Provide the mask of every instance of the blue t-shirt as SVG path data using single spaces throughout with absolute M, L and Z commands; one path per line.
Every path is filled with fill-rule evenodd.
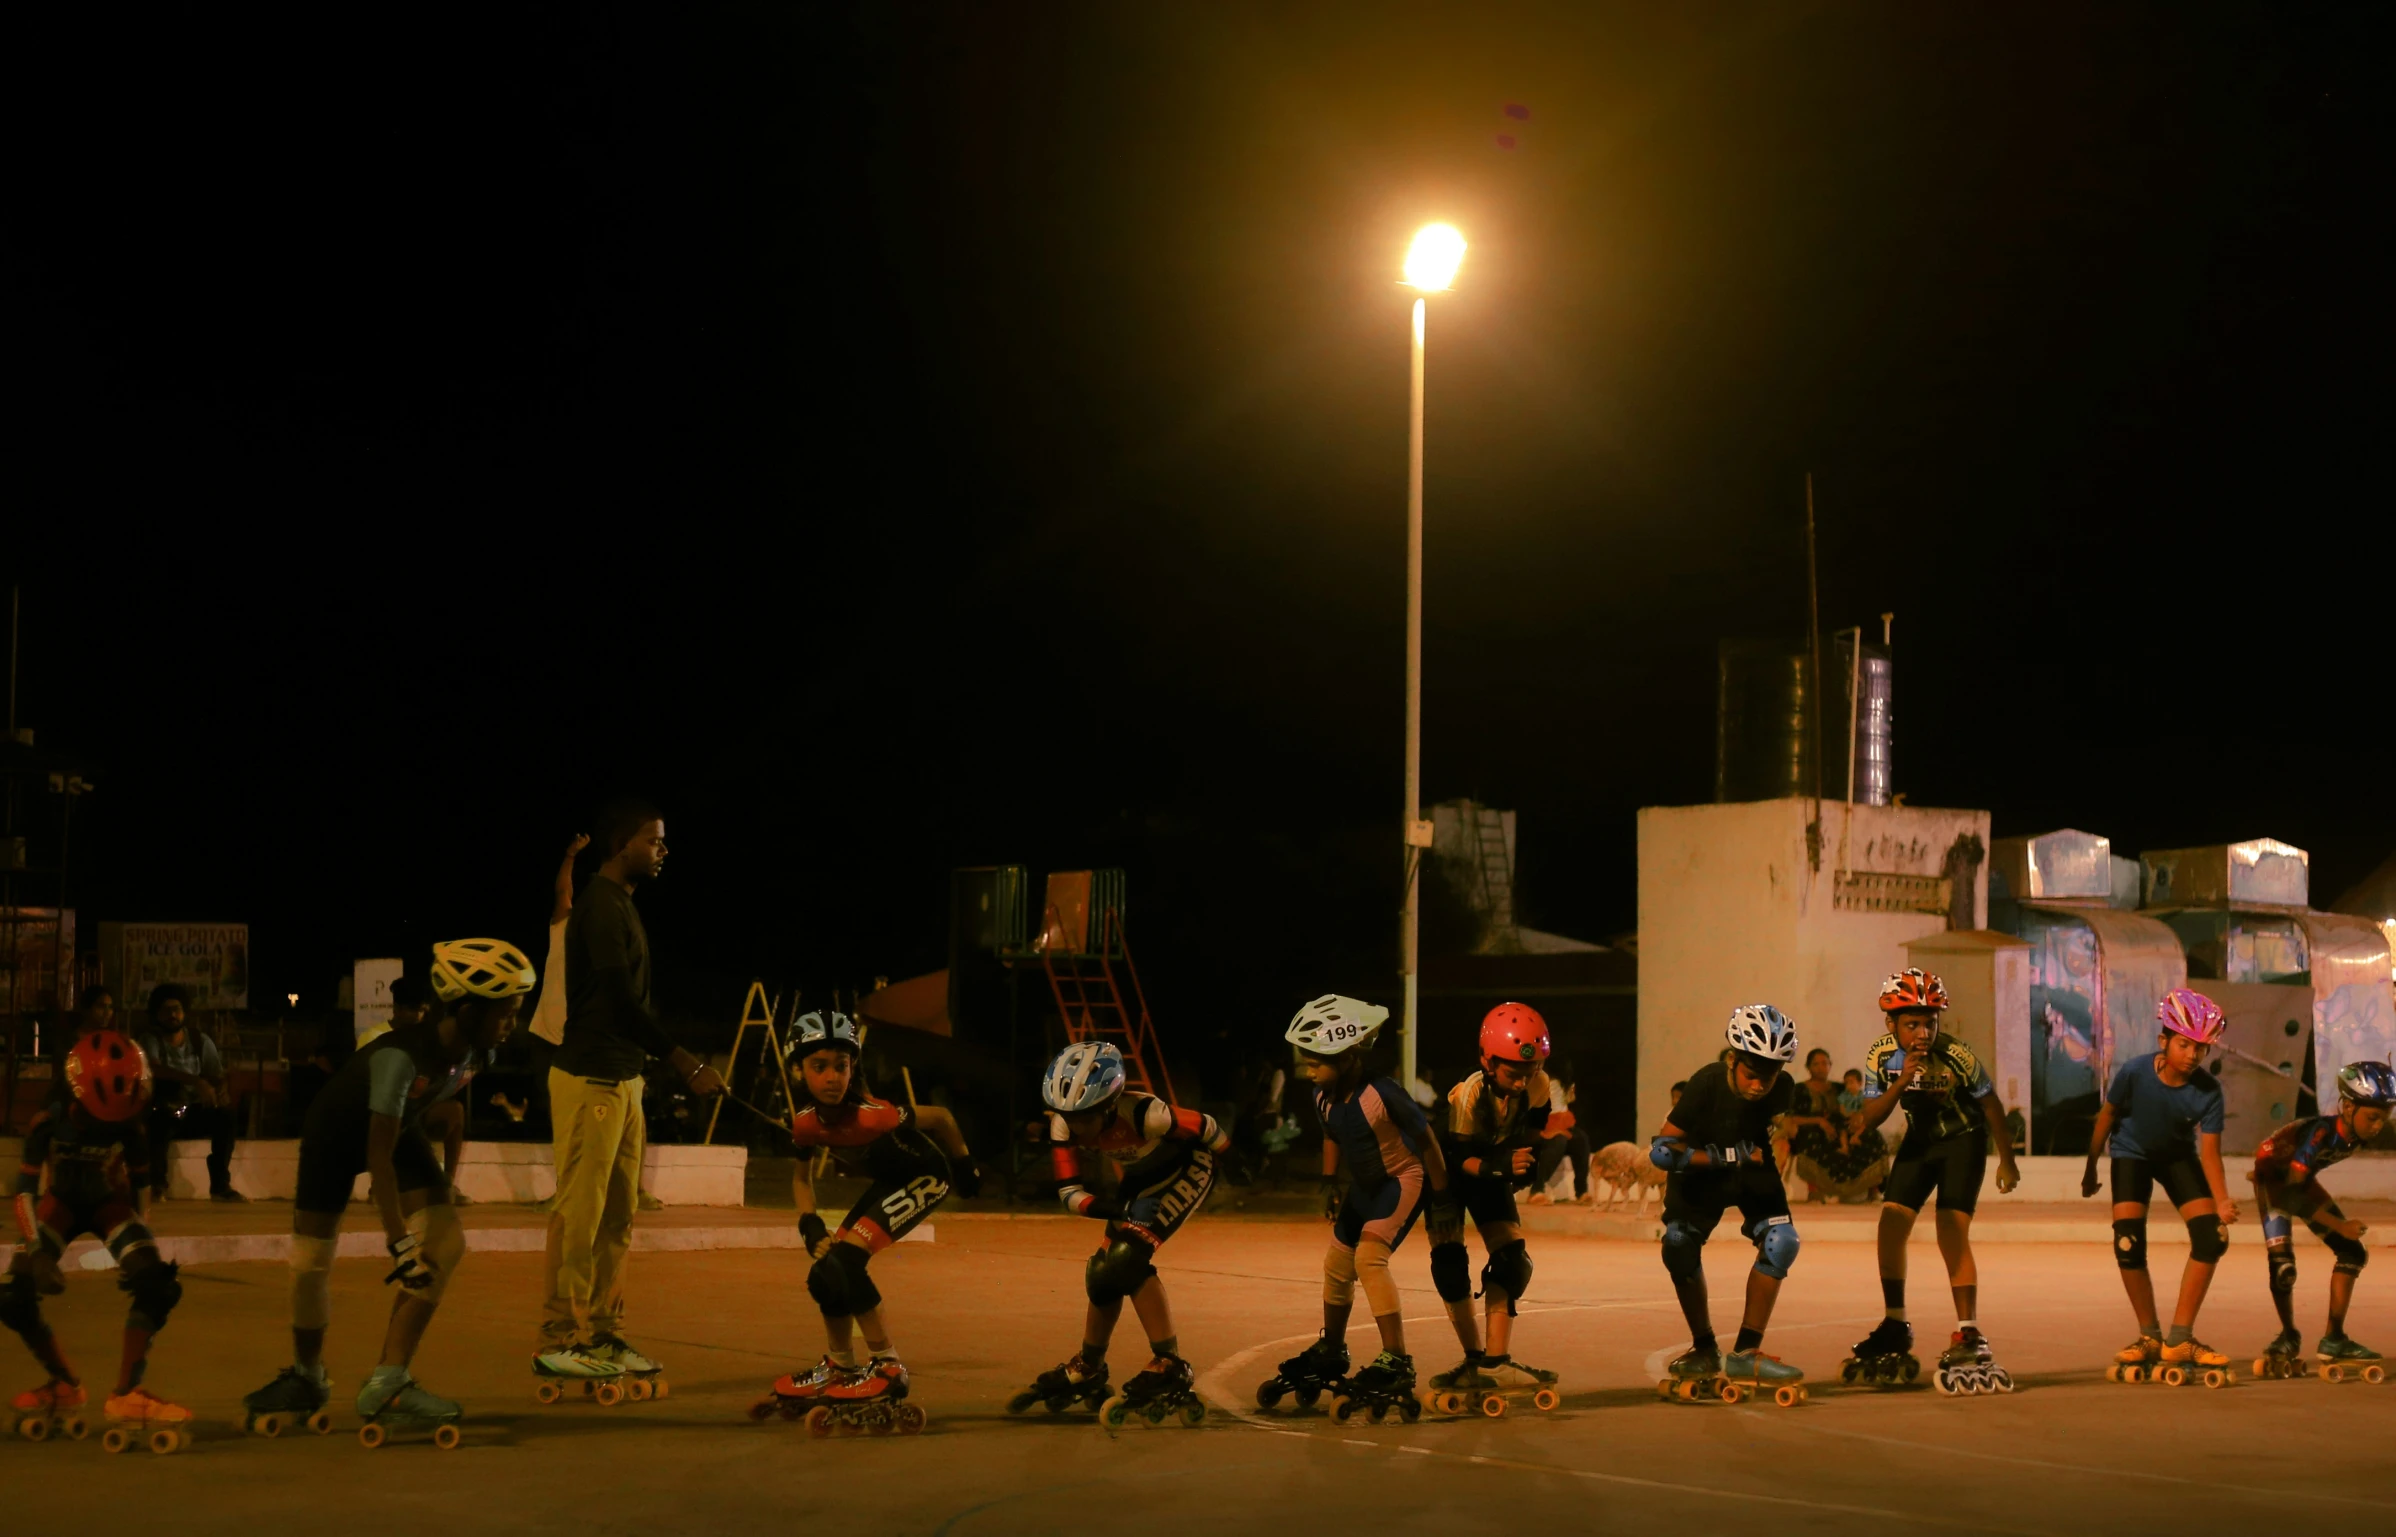
M 2197 1133 L 2220 1134 L 2224 1125 L 2223 1097 L 2218 1081 L 2203 1068 L 2193 1072 L 2186 1083 L 2176 1087 L 2165 1084 L 2156 1071 L 2154 1054 L 2143 1053 L 2117 1070 L 2106 1100 L 2118 1117 L 2109 1144 L 2109 1156 L 2164 1161 L 2194 1155 Z
M 1366 1081 L 1355 1097 L 1335 1104 L 1325 1090 L 1316 1090 L 1317 1107 L 1327 1136 L 1339 1146 L 1341 1159 L 1357 1189 L 1370 1193 L 1386 1182 L 1421 1170 L 1420 1154 L 1430 1133 L 1425 1114 L 1392 1078 L 1383 1077 Z

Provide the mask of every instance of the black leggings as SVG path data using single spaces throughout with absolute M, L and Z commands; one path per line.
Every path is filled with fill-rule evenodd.
M 2113 1157 L 2109 1171 L 2113 1203 L 2149 1205 L 2154 1185 L 2160 1183 L 2175 1210 L 2197 1200 L 2212 1200 L 2212 1192 L 2200 1164 L 2192 1151 L 2160 1162 L 2136 1157 Z

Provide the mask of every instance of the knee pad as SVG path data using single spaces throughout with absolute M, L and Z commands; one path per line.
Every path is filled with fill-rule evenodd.
M 2219 1261 L 2229 1247 L 2224 1226 L 2218 1216 L 2207 1215 L 2192 1219 L 2188 1225 L 2192 1257 L 2196 1262 L 2209 1264 Z
M 2146 1245 L 2146 1222 L 2144 1218 L 2116 1219 L 2112 1224 L 2114 1235 L 2114 1249 L 2118 1268 L 2126 1271 L 2141 1271 L 2147 1268 Z
M 47 1336 L 48 1330 L 42 1319 L 36 1283 L 30 1274 L 18 1274 L 7 1277 L 4 1283 L 0 1283 L 0 1323 L 31 1342 Z
M 1335 1244 L 1326 1255 L 1324 1296 L 1327 1304 L 1344 1306 L 1352 1303 L 1358 1278 L 1358 1271 L 1355 1253 Z
M 878 1308 L 883 1298 L 867 1273 L 869 1258 L 859 1246 L 836 1240 L 825 1255 L 810 1268 L 807 1289 L 827 1317 L 851 1316 Z
M 1431 1252 L 1431 1272 L 1435 1289 L 1444 1303 L 1453 1303 L 1471 1300 L 1471 1284 L 1466 1251 L 1461 1241 L 1434 1245 Z
M 1802 1245 L 1791 1217 L 1783 1215 L 1767 1219 L 1762 1231 L 1755 1239 L 1758 1251 L 1758 1258 L 1754 1267 L 1759 1273 L 1775 1279 L 1785 1279 Z
M 1481 1275 L 1484 1293 L 1494 1290 L 1507 1298 L 1509 1316 L 1516 1312 L 1515 1305 L 1525 1293 L 1534 1271 L 1524 1241 L 1516 1240 L 1500 1246 L 1490 1254 Z
M 1702 1274 L 1702 1251 L 1704 1240 L 1692 1229 L 1677 1219 L 1668 1219 L 1665 1225 L 1663 1241 L 1663 1261 L 1668 1273 L 1677 1281 L 1689 1279 Z
M 1147 1246 L 1129 1238 L 1122 1238 L 1093 1253 L 1085 1272 L 1086 1294 L 1092 1303 L 1103 1306 L 1125 1299 L 1138 1290 L 1155 1272 Z
M 1367 1238 L 1358 1245 L 1353 1262 L 1360 1283 L 1372 1312 L 1378 1318 L 1400 1313 L 1402 1306 L 1398 1288 L 1390 1272 L 1391 1251 L 1386 1245 Z
M 461 1224 L 453 1207 L 444 1202 L 428 1205 L 408 1219 L 408 1229 L 420 1238 L 420 1256 L 433 1267 L 433 1278 L 429 1286 L 415 1294 L 426 1303 L 437 1305 L 467 1248 Z
M 2319 1236 L 2335 1257 L 2333 1274 L 2359 1275 L 2368 1262 L 2368 1252 L 2363 1244 L 2333 1232 L 2323 1231 Z
M 2289 1240 L 2282 1238 L 2268 1243 L 2266 1252 L 2269 1280 L 2269 1289 L 2274 1296 L 2284 1297 L 2293 1293 L 2297 1279 L 2298 1267 Z
M 184 1292 L 178 1279 L 179 1263 L 155 1261 L 135 1272 L 120 1275 L 118 1285 L 132 1299 L 128 1322 L 130 1327 L 145 1328 L 153 1334 L 161 1329 Z

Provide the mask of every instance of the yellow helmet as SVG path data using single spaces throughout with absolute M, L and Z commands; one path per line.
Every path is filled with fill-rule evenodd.
M 469 995 L 494 999 L 529 993 L 535 985 L 536 969 L 520 950 L 504 940 L 478 938 L 436 942 L 432 947 L 433 960 L 432 985 L 439 998 L 452 1002 Z

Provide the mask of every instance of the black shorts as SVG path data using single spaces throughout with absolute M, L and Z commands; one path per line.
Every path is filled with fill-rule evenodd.
M 1935 1193 L 1939 1209 L 1972 1214 L 1985 1176 L 1989 1139 L 1985 1128 L 1976 1128 L 1934 1141 L 1926 1140 L 1917 1147 L 1911 1138 L 1901 1145 L 1883 1187 L 1884 1202 L 1918 1212 Z
M 2149 1204 L 2154 1184 L 2160 1183 L 2175 1210 L 2194 1201 L 2212 1200 L 2212 1192 L 2193 1150 L 2162 1161 L 2117 1156 L 2111 1159 L 2110 1174 L 2112 1200 L 2116 1204 Z
M 877 1175 L 844 1218 L 837 1235 L 855 1234 L 865 1239 L 868 1254 L 876 1253 L 905 1237 L 934 1211 L 951 1193 L 952 1173 L 946 1159 L 935 1149 L 931 1158 L 920 1161 L 908 1172 L 886 1171 Z
M 1118 1182 L 1118 1196 L 1126 1213 L 1120 1221 L 1108 1223 L 1109 1237 L 1132 1236 L 1145 1240 L 1152 1248 L 1160 1246 L 1203 1207 L 1216 1175 L 1215 1157 L 1203 1144 L 1167 1142 L 1146 1157 L 1123 1170 Z
M 1466 1176 L 1452 1177 L 1451 1188 L 1458 1192 L 1463 1210 L 1470 1215 L 1475 1229 L 1485 1236 L 1492 1226 L 1500 1224 L 1519 1224 L 1520 1217 L 1512 1184 L 1508 1180 Z
M 1758 1239 L 1772 1220 L 1791 1216 L 1786 1191 L 1774 1166 L 1750 1164 L 1734 1170 L 1696 1169 L 1674 1173 L 1667 1177 L 1663 1211 L 1668 1240 L 1677 1222 L 1683 1234 L 1701 1244 L 1708 1239 L 1727 1209 L 1736 1204 L 1743 1216 L 1742 1232 Z
M 338 1214 L 347 1207 L 358 1176 L 368 1170 L 362 1148 L 329 1147 L 303 1137 L 294 1204 L 297 1210 L 320 1214 Z M 403 1194 L 425 1190 L 446 1191 L 447 1182 L 435 1152 L 420 1131 L 403 1127 L 393 1147 L 393 1164 L 399 1191 Z

